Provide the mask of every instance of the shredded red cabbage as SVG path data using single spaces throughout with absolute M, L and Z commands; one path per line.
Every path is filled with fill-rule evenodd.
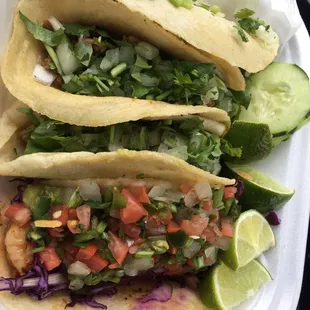
M 235 187 L 236 185 L 237 189 L 236 198 L 239 199 L 242 195 L 244 191 L 244 185 L 243 181 L 242 181 L 238 179 L 234 185 Z
M 23 195 L 24 189 L 25 189 L 23 185 L 19 185 L 17 188 L 17 193 L 15 197 L 11 200 L 11 204 L 13 204 L 22 203 L 23 201 Z
M 273 226 L 277 226 L 280 225 L 281 221 L 277 214 L 275 210 L 273 210 L 269 212 L 265 217 L 269 224 Z
M 71 294 L 71 302 L 67 304 L 65 308 L 72 307 L 73 307 L 77 304 L 85 304 L 91 307 L 96 308 L 103 309 L 107 309 L 107 306 L 96 301 L 94 299 L 92 296 L 79 295 L 75 294 Z
M 146 295 L 140 299 L 141 304 L 142 303 L 146 303 L 150 301 L 153 301 L 166 302 L 170 300 L 172 295 L 172 287 L 170 283 L 164 282 L 158 282 L 154 287 L 151 292 Z
M 0 278 L 0 291 L 10 291 L 13 295 L 18 295 L 22 293 L 26 293 L 33 298 L 37 300 L 41 300 L 51 295 L 56 291 L 63 290 L 68 288 L 67 280 L 65 276 L 61 273 L 57 272 L 49 275 L 45 267 L 39 260 L 36 254 L 33 268 L 25 275 L 21 277 L 17 278 Z

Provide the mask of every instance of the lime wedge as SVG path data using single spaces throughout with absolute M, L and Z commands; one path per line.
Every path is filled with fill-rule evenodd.
M 274 233 L 267 221 L 260 213 L 255 210 L 249 210 L 242 213 L 234 225 L 234 236 L 228 250 L 221 253 L 221 256 L 225 263 L 231 268 L 235 270 L 246 265 L 262 253 L 270 248 L 275 246 L 276 242 Z
M 253 123 L 242 121 L 234 121 L 230 129 L 226 135 L 225 135 L 224 139 L 231 143 L 233 147 L 242 147 L 242 155 L 240 158 L 230 157 L 227 155 L 223 158 L 227 161 L 240 164 L 244 164 L 256 161 L 264 158 L 271 153 L 272 149 L 272 135 L 269 128 L 268 124 L 263 124 Z
M 220 264 L 213 268 L 207 275 L 202 282 L 200 288 L 200 296 L 202 301 L 207 308 L 210 309 L 224 310 L 229 309 L 238 305 L 242 302 L 248 299 L 258 292 L 259 288 L 264 284 L 272 280 L 271 276 L 264 266 L 254 259 L 247 265 L 236 271 L 232 270 L 223 263 Z
M 244 187 L 243 193 L 239 199 L 239 201 L 243 208 L 243 210 L 251 209 L 255 209 L 262 213 L 266 213 L 274 209 L 278 209 L 284 205 L 287 201 L 291 199 L 295 192 L 295 189 L 290 189 L 273 180 L 266 175 L 252 168 L 244 166 L 239 166 L 226 163 L 225 165 L 224 172 L 225 176 L 237 179 L 243 181 Z

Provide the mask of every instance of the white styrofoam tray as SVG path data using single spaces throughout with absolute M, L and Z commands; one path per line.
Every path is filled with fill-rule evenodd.
M 264 286 L 256 296 L 239 306 L 237 310 L 294 310 L 297 306 L 301 288 L 308 229 L 308 225 L 310 210 L 310 124 L 296 133 L 292 139 L 278 146 L 268 158 L 252 165 L 275 179 L 288 186 L 296 189 L 296 193 L 291 201 L 278 213 L 282 220 L 281 225 L 274 229 L 277 240 L 277 246 L 260 257 L 261 262 L 265 265 L 270 272 L 274 280 Z M 310 61 L 309 57 L 310 45 L 310 39 L 304 24 L 283 49 L 277 60 L 290 63 L 295 63 L 300 66 L 310 75 Z M 14 7 L 18 0 L 0 0 L 0 41 L 0 57 L 2 57 L 7 40 L 10 34 L 10 28 Z M 6 104 L 5 98 L 7 98 L 4 88 L 0 86 L 0 112 Z M 5 193 L 7 186 L 13 187 L 7 183 L 7 178 L 0 178 L 0 194 Z M 0 304 L 0 310 L 5 309 Z

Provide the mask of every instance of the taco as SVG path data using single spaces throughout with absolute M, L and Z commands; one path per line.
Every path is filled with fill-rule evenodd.
M 164 109 L 167 104 L 204 105 L 217 107 L 226 110 L 232 117 L 237 115 L 241 105 L 246 105 L 247 101 L 242 91 L 245 89 L 245 81 L 238 67 L 250 72 L 256 72 L 265 68 L 277 55 L 278 39 L 274 44 L 268 45 L 249 34 L 247 43 L 241 41 L 237 33 L 235 24 L 200 7 L 189 10 L 174 7 L 168 0 L 144 1 L 132 0 L 80 1 L 77 6 L 74 0 L 55 1 L 43 0 L 22 0 L 18 6 L 14 21 L 13 33 L 5 56 L 2 73 L 4 82 L 13 95 L 39 113 L 66 123 L 77 123 L 86 126 L 93 126 L 95 121 L 101 126 L 122 122 L 130 121 L 127 114 L 121 111 L 131 109 L 136 111 L 150 109 L 157 111 Z M 114 110 L 117 114 L 109 113 Z
M 0 291 L 1 301 L 8 309 L 38 309 L 43 307 L 47 310 L 68 308 L 85 309 L 84 306 L 111 310 L 128 309 L 205 309 L 197 294 L 197 285 L 199 281 L 199 273 L 215 263 L 219 252 L 227 250 L 233 234 L 232 220 L 240 211 L 235 198 L 236 186 L 224 187 L 224 183 L 218 178 L 218 188 L 212 187 L 212 183 L 180 184 L 179 180 L 172 182 L 150 179 L 138 180 L 122 179 L 99 179 L 72 181 L 41 181 L 25 180 L 18 187 L 18 193 L 1 207 L 0 245 Z
M 117 174 L 120 169 L 125 177 L 134 177 L 137 166 L 146 177 L 166 178 L 171 181 L 176 178 L 186 178 L 190 176 L 194 181 L 198 178 L 210 178 L 210 173 L 218 174 L 221 168 L 220 159 L 223 153 L 237 156 L 241 156 L 241 149 L 233 147 L 222 137 L 229 127 L 229 117 L 225 112 L 214 108 L 185 106 L 180 109 L 174 109 L 172 116 L 162 115 L 158 121 L 150 118 L 103 127 L 87 127 L 72 125 L 53 120 L 35 113 L 20 102 L 17 102 L 5 111 L 0 119 L 0 128 L 2 133 L 0 143 L 0 175 L 52 178 L 71 179 L 77 179 L 83 177 L 92 178 L 105 176 L 113 178 L 123 176 Z

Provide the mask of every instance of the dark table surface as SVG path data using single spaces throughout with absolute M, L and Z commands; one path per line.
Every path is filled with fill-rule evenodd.
M 302 289 L 300 297 L 299 304 L 297 309 L 300 310 L 309 310 L 310 308 L 310 238 L 310 234 L 308 234 L 307 250 L 305 260 L 305 266 L 303 280 Z M 299 9 L 302 16 L 307 27 L 309 34 L 310 32 L 310 0 L 297 0 L 298 6 L 299 4 Z M 310 51 L 304 51 L 306 52 L 310 55 Z

